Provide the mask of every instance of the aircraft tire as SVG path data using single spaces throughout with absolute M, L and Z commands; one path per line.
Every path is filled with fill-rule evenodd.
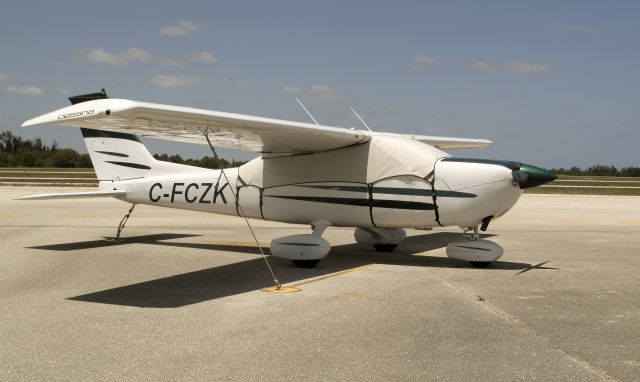
M 379 252 L 392 252 L 397 246 L 397 244 L 374 244 L 373 247 Z
M 314 268 L 321 261 L 318 259 L 314 260 L 292 260 L 292 262 L 296 267 L 301 268 Z
M 481 261 L 469 261 L 469 262 L 472 267 L 479 268 L 486 268 L 490 266 L 491 262 Z

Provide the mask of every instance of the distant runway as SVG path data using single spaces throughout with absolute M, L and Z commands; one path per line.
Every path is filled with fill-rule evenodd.
M 276 294 L 259 290 L 272 284 L 264 263 L 252 246 L 248 230 L 240 218 L 142 206 L 137 206 L 120 242 L 107 241 L 129 206 L 117 200 L 14 201 L 19 196 L 56 190 L 41 188 L 0 188 L 0 380 L 302 380 L 529 380 L 632 381 L 640 378 L 640 196 L 525 195 L 511 212 L 491 225 L 487 234 L 505 248 L 505 255 L 488 269 L 476 269 L 445 257 L 446 242 L 459 239 L 458 229 L 408 230 L 409 238 L 392 254 L 381 254 L 353 241 L 353 229 L 329 228 L 324 236 L 335 247 L 316 269 L 297 269 L 284 259 L 269 259 L 281 282 L 301 288 L 300 293 Z M 308 227 L 255 220 L 257 235 L 264 247 L 275 237 L 309 231 Z

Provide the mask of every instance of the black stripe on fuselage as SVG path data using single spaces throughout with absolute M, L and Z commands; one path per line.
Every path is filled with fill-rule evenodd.
M 111 161 L 106 161 L 104 162 L 120 166 L 132 168 L 148 170 L 152 168 L 146 165 L 145 165 L 134 163 L 127 162 Z
M 129 155 L 127 154 L 115 152 L 107 151 L 100 151 L 96 150 L 95 152 L 107 155 L 121 157 L 129 157 Z
M 320 203 L 335 204 L 368 207 L 397 209 L 420 210 L 434 210 L 434 204 L 429 203 L 395 200 L 373 200 L 357 198 L 322 197 L 302 196 L 291 196 L 269 195 L 265 195 L 265 197 L 304 201 Z

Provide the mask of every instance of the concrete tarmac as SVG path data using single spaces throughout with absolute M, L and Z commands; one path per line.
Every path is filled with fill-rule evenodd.
M 487 234 L 505 248 L 505 255 L 488 269 L 476 269 L 445 256 L 446 242 L 459 239 L 459 229 L 409 230 L 407 240 L 393 253 L 378 253 L 353 241 L 353 229 L 329 228 L 324 236 L 335 247 L 316 269 L 297 269 L 284 259 L 269 259 L 280 281 L 301 288 L 300 293 L 276 294 L 259 290 L 272 284 L 263 259 L 257 255 L 244 222 L 238 218 L 138 205 L 119 242 L 108 241 L 129 205 L 114 199 L 42 201 L 15 201 L 16 196 L 55 191 L 38 188 L 1 188 L 0 197 L 0 380 L 208 380 L 416 381 L 433 380 L 533 380 L 627 381 L 640 380 L 640 197 L 540 195 L 524 195 L 513 210 L 490 226 Z M 308 227 L 254 220 L 255 231 L 265 248 L 273 237 L 309 232 Z

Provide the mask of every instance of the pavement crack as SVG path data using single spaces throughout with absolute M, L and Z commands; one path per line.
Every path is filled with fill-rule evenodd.
M 529 335 L 543 343 L 554 351 L 561 354 L 572 362 L 605 381 L 614 382 L 618 381 L 605 371 L 595 366 L 555 344 L 549 337 L 537 332 L 510 314 L 500 309 L 486 300 L 487 299 L 454 283 L 438 275 L 434 272 L 430 271 L 436 278 L 440 279 L 443 284 L 478 305 L 483 309 L 517 327 Z

